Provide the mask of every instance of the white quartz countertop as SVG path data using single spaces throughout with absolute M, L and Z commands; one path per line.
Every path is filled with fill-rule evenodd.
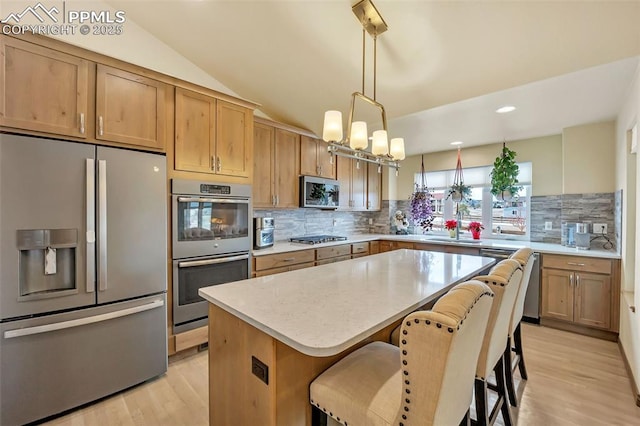
M 523 247 L 529 247 L 534 251 L 540 253 L 569 255 L 617 259 L 621 258 L 620 254 L 612 250 L 581 250 L 556 244 L 524 241 L 518 240 L 490 239 L 481 239 L 479 243 L 474 243 L 466 235 L 458 241 L 449 238 L 445 235 L 404 235 L 382 234 L 356 234 L 347 236 L 347 240 L 312 245 L 308 244 L 285 242 L 276 242 L 272 247 L 253 251 L 253 257 L 322 247 L 378 240 L 404 241 L 418 243 L 426 243 L 444 245 L 455 245 L 469 247 L 504 249 L 516 250 Z
M 453 285 L 471 278 L 493 263 L 494 259 L 484 257 L 415 250 L 398 250 L 345 261 L 199 289 L 200 296 L 300 352 L 312 356 L 331 356 L 341 352 L 443 294 Z

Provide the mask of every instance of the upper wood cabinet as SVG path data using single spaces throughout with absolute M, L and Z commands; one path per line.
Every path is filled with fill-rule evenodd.
M 275 127 L 258 123 L 254 123 L 254 166 L 253 175 L 254 179 L 252 188 L 253 202 L 253 207 L 275 207 L 275 168 L 273 152 L 275 143 Z
M 96 139 L 151 148 L 161 150 L 165 150 L 166 136 L 166 128 L 165 123 L 166 113 L 165 84 L 155 80 L 107 66 L 98 63 L 96 79 Z
M 295 208 L 299 206 L 299 148 L 300 134 L 260 123 L 254 123 L 254 170 L 253 203 L 254 207 L 273 208 Z
M 378 173 L 378 166 L 372 163 L 368 163 L 367 172 L 367 202 L 366 204 L 367 210 L 381 210 L 381 203 L 382 173 Z
M 381 176 L 377 172 L 377 166 L 361 160 L 359 166 L 357 160 L 344 157 L 337 157 L 337 178 L 340 182 L 339 209 L 344 210 L 364 211 L 367 210 L 380 210 L 380 200 Z
M 217 100 L 217 115 L 216 148 L 215 152 L 217 158 L 216 173 L 230 176 L 249 177 L 251 164 L 250 154 L 251 132 L 253 122 L 252 118 L 253 114 L 252 110 L 220 100 Z
M 82 138 L 87 138 L 89 79 L 90 62 L 80 58 L 7 37 L 0 37 L 1 60 L 0 69 L 0 125 L 9 127 Z
M 332 156 L 327 152 L 328 144 L 322 140 L 310 137 L 305 135 L 301 135 L 300 149 L 301 157 L 301 169 L 300 174 L 305 175 L 317 176 L 332 179 L 336 179 L 336 167 L 335 162 L 330 161 Z
M 241 177 L 248 177 L 250 173 L 250 144 L 252 140 L 251 136 L 246 133 L 252 129 L 251 110 L 196 92 L 181 88 L 176 88 L 175 107 L 175 151 L 174 166 L 176 170 Z
M 175 107 L 175 170 L 209 173 L 213 172 L 214 166 L 214 160 L 216 109 L 216 100 L 209 96 L 180 88 L 176 88 Z

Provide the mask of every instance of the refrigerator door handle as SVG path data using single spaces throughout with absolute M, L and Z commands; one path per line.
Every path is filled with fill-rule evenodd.
M 95 291 L 95 269 L 96 265 L 95 248 L 95 163 L 94 159 L 86 159 L 86 247 L 86 290 L 89 294 Z
M 106 160 L 98 160 L 98 224 L 99 234 L 98 257 L 98 287 L 99 291 L 105 291 L 107 288 L 107 175 L 107 167 Z
M 108 313 L 82 318 L 55 323 L 12 330 L 8 330 L 4 332 L 4 339 L 20 337 L 66 329 L 92 324 L 139 313 L 164 306 L 164 301 L 160 299 L 147 304 Z

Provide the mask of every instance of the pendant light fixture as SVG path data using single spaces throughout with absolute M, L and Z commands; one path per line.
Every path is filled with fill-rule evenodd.
M 332 155 L 345 157 L 357 159 L 359 168 L 359 160 L 378 164 L 378 172 L 381 172 L 381 165 L 396 169 L 396 176 L 400 167 L 398 162 L 405 159 L 404 138 L 392 138 L 389 145 L 386 113 L 383 105 L 376 101 L 376 56 L 377 37 L 388 29 L 387 25 L 375 7 L 371 0 L 362 0 L 352 7 L 353 12 L 361 23 L 363 28 L 362 57 L 362 92 L 352 92 L 346 137 L 343 141 L 342 113 L 338 111 L 325 111 L 323 134 L 323 139 L 329 143 L 328 151 Z M 383 129 L 374 131 L 372 135 L 372 143 L 371 152 L 367 151 L 369 138 L 368 136 L 367 123 L 363 121 L 353 121 L 356 99 L 362 100 L 380 109 Z M 373 38 L 373 98 L 365 95 L 365 52 L 366 32 Z

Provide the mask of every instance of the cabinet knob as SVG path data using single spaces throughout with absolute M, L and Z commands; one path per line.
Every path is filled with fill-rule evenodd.
M 216 170 L 218 172 L 222 171 L 221 170 L 222 165 L 220 157 L 217 157 L 217 161 Z
M 102 116 L 99 116 L 99 135 L 102 136 L 103 136 L 104 132 L 104 121 Z
M 84 113 L 80 113 L 80 128 L 79 130 L 81 134 L 85 134 L 85 117 Z
M 215 161 L 214 156 L 211 156 L 210 165 L 211 170 L 214 171 L 215 171 L 215 164 L 214 166 Z

